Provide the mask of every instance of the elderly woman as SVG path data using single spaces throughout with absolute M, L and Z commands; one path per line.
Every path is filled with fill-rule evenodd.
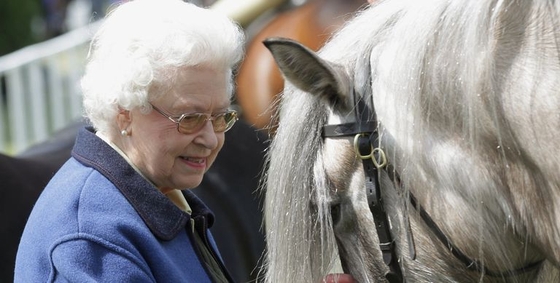
M 94 127 L 79 131 L 71 157 L 49 183 L 33 209 L 22 237 L 16 260 L 15 282 L 225 282 L 232 281 L 218 253 L 209 228 L 213 222 L 213 216 L 209 209 L 187 189 L 196 187 L 214 161 L 224 142 L 224 133 L 231 128 L 237 119 L 236 112 L 229 109 L 233 86 L 233 70 L 243 55 L 243 31 L 226 17 L 178 0 L 133 0 L 113 9 L 93 38 L 88 64 L 82 82 L 85 112 Z

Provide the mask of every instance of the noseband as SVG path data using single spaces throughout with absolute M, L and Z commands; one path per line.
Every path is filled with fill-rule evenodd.
M 384 168 L 394 182 L 400 183 L 400 177 L 394 169 L 386 169 L 390 166 L 384 151 L 379 145 L 378 123 L 375 111 L 372 111 L 362 98 L 357 97 L 355 90 L 353 94 L 356 103 L 355 114 L 357 122 L 333 125 L 324 125 L 322 133 L 323 138 L 355 136 L 353 144 L 357 155 L 362 160 L 365 178 L 365 188 L 369 206 L 374 220 L 384 263 L 390 268 L 385 277 L 389 283 L 404 282 L 401 268 L 395 250 L 395 243 L 390 232 L 389 219 L 383 205 L 379 180 L 379 170 Z M 495 271 L 487 269 L 480 261 L 469 257 L 456 247 L 424 209 L 418 204 L 414 195 L 410 192 L 410 203 L 418 212 L 424 222 L 436 236 L 453 255 L 465 265 L 468 270 L 475 271 L 494 277 L 508 277 L 515 276 L 538 269 L 545 260 L 538 261 L 517 269 L 502 271 Z M 410 256 L 414 261 L 416 254 L 408 217 L 405 212 L 405 221 L 408 229 L 407 234 Z

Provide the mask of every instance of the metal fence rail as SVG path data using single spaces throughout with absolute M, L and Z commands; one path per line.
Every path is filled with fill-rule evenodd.
M 0 152 L 11 155 L 19 153 L 34 143 L 42 141 L 49 137 L 53 132 L 62 128 L 82 116 L 81 95 L 79 84 L 79 80 L 82 75 L 91 37 L 99 26 L 100 22 L 95 22 L 89 25 L 44 42 L 26 47 L 10 54 L 0 57 Z

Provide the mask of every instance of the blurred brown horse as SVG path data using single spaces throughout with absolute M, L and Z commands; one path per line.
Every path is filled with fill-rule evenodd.
M 254 36 L 248 44 L 246 58 L 240 68 L 237 80 L 237 92 L 236 96 L 237 102 L 242 107 L 242 117 L 250 124 L 260 129 L 275 128 L 271 123 L 271 118 L 274 114 L 276 108 L 274 104 L 276 97 L 283 89 L 283 79 L 270 53 L 261 42 L 268 37 L 283 37 L 295 39 L 314 50 L 318 50 L 325 42 L 344 22 L 353 17 L 356 12 L 370 1 L 362 0 L 309 0 L 303 5 L 293 9 L 289 9 L 279 14 Z

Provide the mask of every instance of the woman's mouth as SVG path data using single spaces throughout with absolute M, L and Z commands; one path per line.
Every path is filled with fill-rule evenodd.
M 182 158 L 190 162 L 195 163 L 201 164 L 204 163 L 205 159 L 201 158 L 185 157 Z
M 184 160 L 185 161 L 187 165 L 189 165 L 193 167 L 201 168 L 206 166 L 206 158 L 195 157 L 191 157 L 181 156 L 180 158 Z

